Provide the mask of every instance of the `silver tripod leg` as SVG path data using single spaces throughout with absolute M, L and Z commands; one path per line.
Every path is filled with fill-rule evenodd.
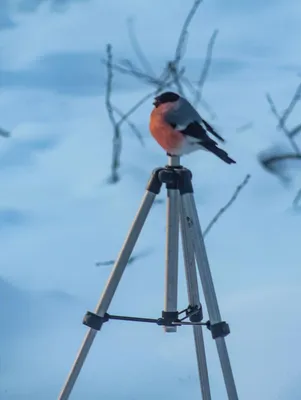
M 180 221 L 182 237 L 182 241 L 184 260 L 187 285 L 189 304 L 191 307 L 195 306 L 200 307 L 199 290 L 198 291 L 197 275 L 193 245 L 191 237 L 189 237 L 189 230 L 184 209 L 182 202 L 182 195 L 180 198 Z M 197 361 L 200 381 L 202 396 L 202 400 L 211 400 L 210 387 L 206 358 L 202 327 L 201 325 L 193 325 L 193 329 L 196 351 Z
M 167 189 L 167 202 L 166 247 L 166 257 L 165 280 L 165 301 L 164 312 L 169 313 L 175 313 L 173 319 L 176 319 L 178 315 L 177 312 L 178 284 L 178 265 L 179 231 L 179 191 L 176 189 Z M 178 327 L 164 326 L 165 332 L 176 332 Z
M 168 320 L 174 320 L 178 318 L 177 306 L 178 292 L 178 264 L 179 230 L 179 193 L 176 181 L 171 180 L 170 182 L 165 181 L 167 190 L 167 206 L 166 241 L 166 252 L 165 275 L 165 300 L 164 309 L 162 316 Z M 179 166 L 180 161 L 179 157 L 173 156 L 168 156 L 168 167 L 175 167 Z M 164 326 L 165 332 L 177 332 L 177 327 L 175 326 Z
M 127 264 L 147 217 L 156 196 L 154 192 L 147 191 L 145 194 L 140 207 L 137 213 L 131 228 L 117 259 L 102 295 L 96 308 L 95 313 L 99 316 L 103 317 L 107 311 L 120 281 Z M 59 396 L 58 400 L 67 400 L 70 395 L 78 377 L 82 367 L 92 345 L 97 333 L 97 330 L 91 328 L 87 333 L 65 384 Z
M 222 321 L 210 269 L 199 220 L 194 198 L 193 193 L 186 193 L 181 196 L 185 213 L 188 218 L 188 222 L 193 240 L 194 250 L 205 299 L 210 321 L 212 335 L 216 342 L 217 349 L 227 392 L 229 400 L 238 400 L 238 396 L 233 375 L 224 336 L 216 335 L 214 337 L 213 330 L 221 326 Z

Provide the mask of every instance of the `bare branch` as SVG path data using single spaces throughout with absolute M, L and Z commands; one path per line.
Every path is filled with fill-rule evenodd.
M 297 102 L 300 100 L 301 96 L 301 83 L 300 83 L 297 88 L 293 97 L 289 105 L 279 120 L 278 128 L 282 129 L 286 121 L 293 110 Z
M 291 145 L 293 149 L 297 154 L 300 153 L 299 147 L 298 146 L 294 140 L 290 135 L 290 133 L 285 124 L 285 119 L 283 123 L 281 123 L 281 128 Z M 271 94 L 266 94 L 266 97 L 269 104 L 271 108 L 272 113 L 273 113 L 279 122 L 280 125 L 280 123 L 281 117 L 276 108 L 275 104 L 272 99 L 270 95 Z
M 295 136 L 301 132 L 301 124 L 298 125 L 294 128 L 289 131 L 289 137 L 291 138 Z
M 163 88 L 171 85 L 175 79 L 174 77 L 170 82 L 166 80 L 168 80 L 170 75 L 170 71 L 168 65 L 164 70 L 160 78 L 153 77 L 147 74 L 140 70 L 130 61 L 126 59 L 121 61 L 121 65 L 116 64 L 112 64 L 112 68 L 117 71 L 124 74 L 129 75 L 141 80 L 158 88 Z M 177 75 L 178 79 L 181 79 L 185 71 L 183 67 L 179 72 L 177 69 Z M 106 62 L 103 59 L 102 62 Z
M 298 210 L 301 209 L 301 188 L 297 193 L 293 201 L 293 207 Z
M 250 179 L 251 175 L 248 174 L 240 185 L 238 185 L 234 193 L 230 199 L 226 204 L 226 205 L 222 207 L 211 221 L 206 228 L 203 233 L 204 238 L 205 237 L 223 214 L 226 212 L 236 199 L 240 192 L 246 185 Z
M 175 53 L 174 61 L 177 66 L 183 57 L 185 48 L 185 46 L 187 39 L 188 32 L 188 28 L 198 8 L 202 1 L 203 0 L 195 0 L 184 22 L 178 41 Z
M 174 62 L 170 62 L 169 61 L 168 66 L 170 73 L 170 75 L 173 77 L 174 83 L 177 89 L 179 94 L 184 97 L 185 96 L 178 72 L 176 64 Z
M 280 119 L 280 116 L 272 99 L 270 94 L 268 93 L 267 92 L 266 97 L 268 102 L 270 106 L 272 113 L 277 117 L 275 118 Z
M 100 266 L 109 266 L 114 265 L 115 261 L 116 260 L 109 260 L 105 261 L 100 261 L 95 263 L 95 266 L 99 267 Z
M 245 132 L 245 131 L 253 128 L 253 122 L 249 122 L 241 126 L 236 129 L 236 132 L 239 133 Z
M 125 118 L 125 114 L 121 112 L 118 108 L 114 106 L 113 109 L 119 116 L 119 117 L 124 118 L 124 122 L 125 120 L 131 128 L 134 133 L 140 142 L 143 147 L 145 145 L 143 137 L 141 133 L 133 122 L 131 122 L 126 116 Z
M 123 60 L 122 63 L 127 65 L 128 66 L 124 66 L 116 64 L 112 64 L 112 68 L 117 71 L 124 74 L 134 76 L 148 83 L 154 85 L 158 85 L 163 83 L 156 78 L 155 78 L 143 72 L 138 69 L 130 62 L 130 65 L 128 60 Z M 104 62 L 103 59 L 102 62 Z
M 10 132 L 7 131 L 0 127 L 0 136 L 7 138 L 10 137 Z
M 164 203 L 164 200 L 162 199 L 157 198 L 154 200 L 154 204 L 159 204 L 157 205 L 162 204 Z
M 121 146 L 122 146 L 120 129 L 114 117 L 113 108 L 111 103 L 112 85 L 113 76 L 112 67 L 112 47 L 109 43 L 106 48 L 107 54 L 107 80 L 105 102 L 106 106 L 110 120 L 112 124 L 114 130 L 113 137 L 113 148 L 111 170 L 111 176 L 109 180 L 111 183 L 115 183 L 119 181 L 119 176 L 118 171 L 120 166 L 120 162 Z
M 271 169 L 272 165 L 278 162 L 289 160 L 301 160 L 301 154 L 293 154 L 287 153 L 289 154 L 274 155 L 276 156 L 270 156 L 267 158 L 261 157 L 260 161 L 267 169 Z
M 144 251 L 130 257 L 128 262 L 127 265 L 131 265 L 132 264 L 138 260 L 145 257 L 151 253 L 151 251 L 149 248 L 148 250 L 144 250 Z M 99 267 L 102 266 L 111 266 L 115 264 L 115 260 L 107 260 L 105 261 L 100 261 L 95 263 L 95 266 Z
M 219 31 L 215 30 L 212 35 L 208 43 L 207 48 L 205 60 L 199 79 L 197 83 L 197 89 L 195 98 L 194 105 L 197 106 L 202 96 L 202 92 L 204 84 L 208 75 L 208 74 L 212 59 L 213 48 Z
M 133 49 L 136 54 L 136 55 L 142 66 L 149 75 L 155 76 L 155 74 L 150 63 L 147 59 L 137 39 L 137 36 L 135 32 L 134 24 L 134 20 L 133 18 L 129 18 L 127 22 L 128 22 L 128 28 L 129 36 Z
M 136 70 L 139 73 L 144 74 L 144 72 L 134 64 L 131 60 L 127 59 L 123 59 L 119 61 L 121 62 L 120 63 L 119 67 L 121 67 L 121 69 L 125 68 L 129 71 L 135 72 Z M 117 66 L 118 68 L 118 65 Z
M 118 126 L 119 126 L 132 114 L 148 100 L 154 96 L 156 92 L 153 92 L 148 94 L 142 98 L 132 107 L 131 108 L 128 112 L 124 114 L 118 122 Z
M 170 78 L 170 73 L 169 64 L 167 61 L 166 65 L 162 71 L 161 75 L 160 75 L 159 79 L 161 82 L 165 82 L 169 80 Z
M 164 82 L 160 85 L 158 85 L 157 89 L 154 91 L 146 95 L 142 98 L 126 113 L 124 115 L 118 122 L 118 126 L 119 126 L 132 114 L 148 100 L 160 92 L 160 91 L 169 86 L 172 84 L 172 81 L 166 81 L 164 84 Z
M 287 184 L 291 181 L 291 177 L 287 176 L 286 171 L 286 165 L 283 165 L 282 162 L 293 160 L 301 160 L 301 154 L 291 153 L 284 153 L 282 154 L 277 151 L 269 154 L 262 153 L 258 155 L 258 160 L 266 170 L 270 173 L 275 175 L 282 180 L 282 182 Z
M 185 96 L 182 84 L 181 83 L 179 69 L 178 71 L 179 64 L 183 57 L 186 49 L 186 45 L 188 36 L 188 28 L 202 0 L 195 0 L 185 20 L 181 31 L 178 40 L 175 53 L 173 60 L 168 62 L 167 66 L 167 70 L 173 78 L 173 80 L 178 92 L 181 96 Z

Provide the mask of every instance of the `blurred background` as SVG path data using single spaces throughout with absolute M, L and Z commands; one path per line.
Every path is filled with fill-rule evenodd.
M 236 0 L 189 1 L 87 0 L 0 0 L 0 281 L 0 400 L 51 400 L 57 398 L 87 329 L 81 323 L 85 311 L 94 309 L 141 200 L 151 171 L 166 163 L 166 155 L 149 134 L 148 124 L 154 95 L 166 89 L 181 93 L 193 103 L 201 114 L 226 140 L 222 145 L 238 164 L 229 166 L 210 154 L 197 152 L 181 160 L 191 170 L 201 225 L 206 232 L 205 240 L 222 316 L 230 324 L 231 332 L 227 342 L 240 399 L 296 400 L 301 398 L 301 378 L 299 334 L 301 327 L 300 291 L 301 287 L 300 253 L 301 205 L 301 122 L 300 5 L 297 0 L 285 0 L 243 2 Z M 165 334 L 160 327 L 114 321 L 108 323 L 97 337 L 71 397 L 76 400 L 101 398 L 116 400 L 200 398 L 192 329 L 181 327 L 176 334 Z M 111 313 L 151 317 L 160 317 L 164 298 L 165 223 L 165 190 L 162 190 L 145 226 L 110 309 Z M 205 332 L 212 396 L 217 399 L 227 399 L 214 343 L 209 332 Z M 179 308 L 186 308 L 187 302 L 183 263 L 180 257 Z

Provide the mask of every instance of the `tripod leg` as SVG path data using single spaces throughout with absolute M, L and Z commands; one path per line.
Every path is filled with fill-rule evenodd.
M 189 230 L 183 209 L 182 198 L 180 198 L 180 221 L 182 237 L 182 241 L 184 260 L 187 285 L 188 297 L 190 306 L 196 306 L 200 307 L 199 290 L 198 291 L 197 274 L 193 246 L 191 238 L 189 236 Z M 201 387 L 202 397 L 203 400 L 211 400 L 210 388 L 204 343 L 202 327 L 201 325 L 194 325 L 193 328 L 198 368 Z M 202 313 L 201 311 L 199 317 L 196 322 L 200 322 L 202 319 Z
M 178 284 L 178 252 L 179 230 L 179 191 L 176 189 L 167 189 L 167 218 L 166 241 L 166 257 L 165 280 L 165 303 L 163 315 L 168 319 L 174 320 L 178 317 L 177 310 Z M 176 332 L 177 327 L 171 326 L 164 326 L 165 332 Z
M 181 195 L 185 212 L 185 215 L 188 220 L 193 241 L 195 254 L 205 299 L 209 315 L 211 326 L 211 333 L 216 342 L 217 349 L 220 361 L 228 397 L 229 400 L 238 400 L 238 396 L 229 357 L 225 341 L 223 329 L 225 325 L 221 318 L 216 295 L 212 278 L 206 251 L 197 211 L 193 194 L 192 192 Z
M 159 193 L 161 187 L 161 183 L 158 178 L 158 171 L 153 173 L 152 177 L 149 182 L 148 186 L 140 207 L 137 213 L 131 228 L 117 259 L 102 295 L 96 308 L 95 313 L 99 316 L 104 316 L 108 309 L 127 264 L 143 226 L 157 194 Z M 65 384 L 59 396 L 58 400 L 67 400 L 70 395 L 78 377 L 82 367 L 92 345 L 97 333 L 96 329 L 91 328 L 87 333 Z

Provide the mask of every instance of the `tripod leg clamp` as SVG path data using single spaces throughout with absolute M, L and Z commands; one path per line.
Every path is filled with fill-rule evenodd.
M 186 316 L 189 317 L 189 320 L 194 323 L 201 322 L 203 319 L 203 313 L 201 304 L 199 305 L 197 305 L 193 306 L 189 305 L 186 311 Z
M 109 319 L 107 314 L 106 314 L 102 317 L 94 313 L 88 311 L 85 315 L 83 320 L 83 324 L 95 330 L 100 330 L 104 322 L 107 322 Z
M 162 311 L 162 317 L 159 321 L 158 325 L 169 326 L 173 326 L 174 322 L 177 322 L 178 320 L 178 312 L 176 311 Z
M 221 321 L 221 322 L 213 324 L 208 324 L 208 328 L 211 332 L 213 340 L 214 339 L 227 336 L 230 332 L 230 330 L 229 326 L 225 321 Z

